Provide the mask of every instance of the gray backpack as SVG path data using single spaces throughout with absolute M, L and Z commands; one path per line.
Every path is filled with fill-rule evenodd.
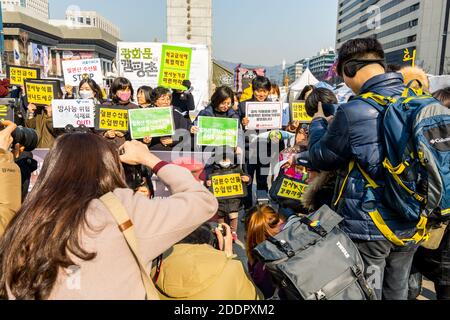
M 363 275 L 364 264 L 356 246 L 345 233 L 340 230 L 338 226 L 344 219 L 325 205 L 318 211 L 308 217 L 301 218 L 296 217 L 289 220 L 283 231 L 276 236 L 262 243 L 254 249 L 255 256 L 264 264 L 281 291 L 281 295 L 290 300 L 375 300 L 375 295 Z

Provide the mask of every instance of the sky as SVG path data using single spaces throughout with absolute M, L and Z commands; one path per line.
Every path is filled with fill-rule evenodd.
M 336 36 L 337 0 L 213 0 L 213 57 L 218 60 L 255 65 L 273 66 L 281 64 L 284 59 L 288 65 L 303 58 L 315 55 L 323 48 L 334 47 Z M 49 0 L 51 19 L 63 19 L 65 10 L 71 5 L 75 5 L 84 10 L 95 10 L 120 27 L 122 41 L 166 41 L 166 0 Z

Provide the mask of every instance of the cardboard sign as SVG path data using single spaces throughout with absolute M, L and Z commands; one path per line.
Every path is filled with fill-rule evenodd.
M 62 62 L 64 75 L 65 84 L 73 86 L 78 87 L 80 83 L 86 76 L 95 81 L 99 85 L 103 85 L 103 75 L 102 70 L 101 63 L 100 59 L 89 59 L 85 60 L 64 61 Z
M 95 127 L 95 107 L 94 103 L 92 99 L 86 100 L 66 100 L 53 100 L 52 104 L 52 108 L 53 128 L 64 128 L 68 125 L 72 125 L 76 128 L 83 125 L 89 128 Z
M 198 125 L 199 131 L 197 134 L 197 145 L 202 146 L 224 146 L 237 147 L 238 139 L 238 132 L 239 120 L 237 119 L 220 118 L 210 117 L 199 117 Z
M 246 130 L 264 130 L 281 129 L 282 127 L 283 103 L 261 102 L 263 103 L 255 102 L 247 102 L 246 105 L 246 117 L 250 120 Z
M 158 85 L 169 88 L 182 90 L 186 90 L 186 88 L 182 86 L 182 81 L 190 79 L 190 71 L 192 52 L 192 48 L 172 46 L 168 45 L 163 45 L 162 50 L 161 69 Z
M 300 200 L 302 195 L 306 190 L 308 186 L 299 182 L 285 178 L 283 181 L 279 191 L 277 195 L 284 198 L 296 200 Z
M 13 99 L 7 99 L 3 98 L 1 99 L 0 100 L 0 121 L 4 120 L 8 120 L 12 122 L 14 122 L 14 109 L 11 107 L 15 105 L 15 100 Z
M 25 80 L 25 88 L 27 99 L 29 104 L 34 104 L 37 106 L 44 106 L 51 105 L 52 101 L 56 98 L 57 93 L 60 89 L 57 81 L 52 81 L 30 80 Z
M 246 196 L 246 188 L 244 187 L 240 173 L 232 173 L 234 174 L 220 175 L 213 175 L 211 178 L 212 183 L 211 190 L 214 195 L 217 199 L 221 199 L 242 198 Z
M 306 111 L 305 105 L 305 101 L 298 101 L 300 102 L 295 102 L 291 104 L 291 115 L 292 121 L 297 121 L 305 123 L 308 123 L 312 122 L 312 117 L 309 117 Z
M 99 106 L 96 108 L 95 119 L 95 129 L 105 131 L 111 130 L 122 131 L 128 131 L 128 108 L 116 106 Z
M 130 130 L 132 139 L 141 139 L 147 137 L 161 137 L 172 136 L 174 133 L 174 126 L 172 108 L 168 107 L 169 108 L 155 108 L 139 109 L 129 110 L 129 114 Z
M 7 76 L 10 80 L 10 84 L 12 85 L 23 86 L 25 85 L 25 80 L 30 79 L 40 79 L 41 73 L 40 69 L 38 68 L 33 68 L 17 66 L 12 66 L 8 65 L 7 68 Z

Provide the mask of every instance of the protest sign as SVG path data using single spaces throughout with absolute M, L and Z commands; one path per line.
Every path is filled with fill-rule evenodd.
M 172 62 L 173 61 L 177 71 L 181 67 L 179 65 L 184 63 L 186 70 L 185 55 L 182 60 L 178 54 L 178 59 L 168 59 L 170 60 L 166 67 L 166 61 L 163 61 L 163 47 L 165 48 L 165 52 L 171 56 L 174 52 L 173 48 L 180 48 L 181 52 L 191 53 L 190 58 L 190 67 L 188 77 L 192 84 L 194 100 L 196 105 L 196 109 L 200 110 L 209 103 L 209 85 L 208 80 L 210 76 L 209 72 L 210 64 L 210 57 L 208 47 L 203 45 L 182 45 L 158 43 L 132 42 L 119 42 L 117 53 L 117 64 L 119 75 L 130 80 L 134 88 L 138 88 L 144 85 L 153 87 L 154 88 L 163 83 L 164 79 L 164 74 L 160 68 L 164 68 L 170 72 Z M 166 77 L 167 83 L 171 77 L 173 86 L 174 79 L 177 81 L 179 73 L 174 72 L 170 77 Z M 177 79 L 175 79 L 175 73 L 177 74 Z
M 51 104 L 53 100 L 57 97 L 57 93 L 60 92 L 59 83 L 58 81 L 31 80 L 25 80 L 25 88 L 27 99 L 29 104 L 34 104 L 38 106 L 46 106 Z
M 68 125 L 74 126 L 75 128 L 83 125 L 89 128 L 95 127 L 95 106 L 93 100 L 74 100 L 69 99 L 65 100 L 53 100 L 52 104 L 52 108 L 53 128 L 64 128 Z
M 312 120 L 312 118 L 308 116 L 307 111 L 306 113 L 305 102 L 303 101 L 298 101 L 300 102 L 295 102 L 291 104 L 291 115 L 292 121 L 297 121 L 305 123 L 310 123 Z
M 0 98 L 0 121 L 4 120 L 8 120 L 12 122 L 14 122 L 14 110 L 13 108 L 15 104 L 15 100 L 13 99 L 2 98 L 1 100 Z
M 211 180 L 212 183 L 211 190 L 214 195 L 217 199 L 227 199 L 242 198 L 246 197 L 247 188 L 244 187 L 240 173 L 230 173 L 232 174 L 220 175 L 212 175 Z
M 283 103 L 283 113 L 282 117 L 283 121 L 282 122 L 282 126 L 284 127 L 288 126 L 290 121 L 291 121 L 291 117 L 290 104 L 288 103 Z
M 162 50 L 162 55 L 160 71 L 160 75 L 158 85 L 161 86 L 174 89 L 184 90 L 188 89 L 181 84 L 185 80 L 190 80 L 190 69 L 192 53 L 192 48 L 163 45 Z
M 65 84 L 73 86 L 78 87 L 81 81 L 86 77 L 92 79 L 99 85 L 103 85 L 103 75 L 102 70 L 101 63 L 100 59 L 89 59 L 85 60 L 70 60 L 62 62 L 64 75 Z
M 141 139 L 147 137 L 161 137 L 172 136 L 174 133 L 174 128 L 172 108 L 155 108 L 139 109 L 129 110 L 129 116 L 130 130 L 132 139 Z
M 128 131 L 128 108 L 116 106 L 97 106 L 95 114 L 95 129 L 103 131 L 113 130 L 120 131 Z
M 249 120 L 249 124 L 247 126 L 247 130 L 261 130 L 282 129 L 282 124 L 283 104 L 278 102 L 274 103 L 270 102 L 247 102 L 246 105 L 246 116 Z
M 287 179 L 285 178 L 282 182 L 280 189 L 277 195 L 280 197 L 290 199 L 296 200 L 300 200 L 302 195 L 306 190 L 308 186 L 299 182 L 293 181 L 295 180 Z
M 24 86 L 25 82 L 25 80 L 30 79 L 39 79 L 41 75 L 41 72 L 39 68 L 31 68 L 27 67 L 15 66 L 8 65 L 7 68 L 7 78 L 10 79 L 10 85 Z
M 197 145 L 202 146 L 224 146 L 237 147 L 238 137 L 238 129 L 239 123 L 238 119 L 221 118 L 209 117 L 199 117 L 198 125 L 199 131 L 197 134 Z

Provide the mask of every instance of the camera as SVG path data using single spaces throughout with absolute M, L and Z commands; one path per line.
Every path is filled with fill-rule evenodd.
M 326 117 L 333 116 L 336 114 L 338 107 L 338 101 L 333 91 L 323 88 L 315 88 L 309 96 L 305 103 L 305 106 L 308 116 L 313 117 L 318 111 L 319 103 L 322 103 L 323 110 Z
M 12 134 L 13 141 L 13 145 L 17 144 L 17 143 L 24 147 L 25 151 L 29 152 L 33 151 L 37 147 L 39 140 L 38 136 L 35 130 L 18 126 L 14 132 Z M 0 125 L 0 131 L 4 129 L 4 126 Z

